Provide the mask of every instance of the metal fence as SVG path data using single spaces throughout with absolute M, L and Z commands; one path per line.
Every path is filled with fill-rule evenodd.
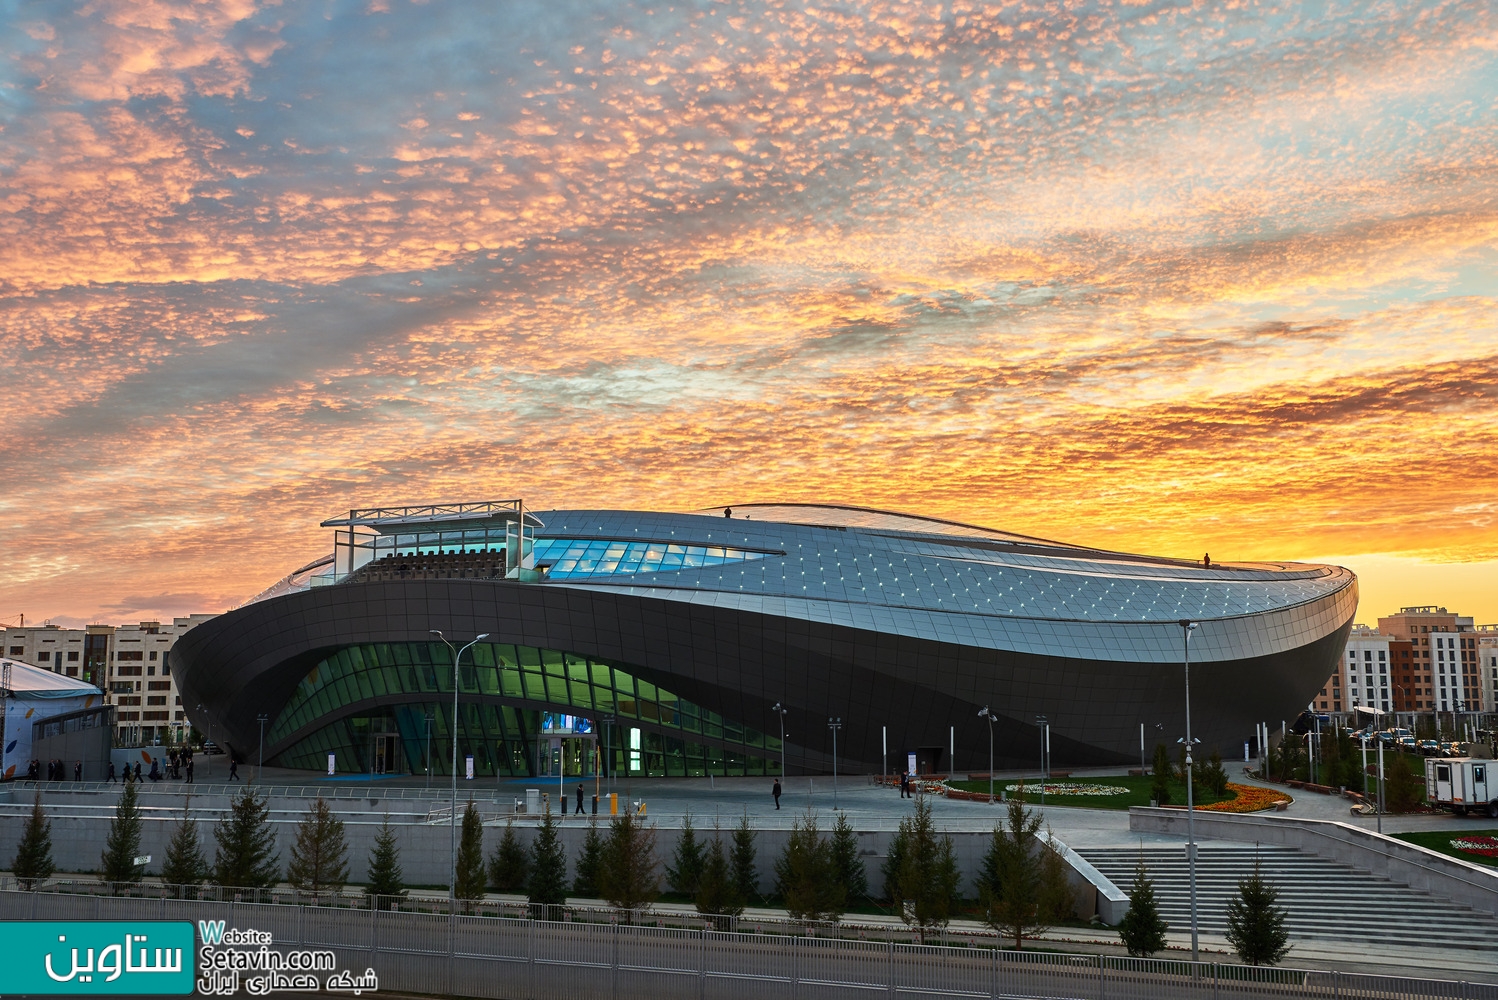
M 376 971 L 381 989 L 513 1000 L 599 1000 L 616 997 L 646 997 L 655 1000 L 848 1000 L 880 993 L 905 1000 L 1014 997 L 1089 1000 L 1230 1000 L 1278 997 L 1364 998 L 1379 1000 L 1498 1000 L 1498 985 L 1243 966 L 792 935 L 507 916 L 465 915 L 301 905 L 0 890 L 0 918 L 49 920 L 114 919 L 224 920 L 227 927 L 271 932 L 277 947 L 332 949 L 343 969 Z

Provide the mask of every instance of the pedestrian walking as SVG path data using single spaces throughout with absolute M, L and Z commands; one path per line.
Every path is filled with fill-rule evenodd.
M 107 774 L 107 783 L 113 783 L 117 780 L 115 763 L 111 761 L 109 762 Z
M 239 780 L 237 772 L 237 760 L 232 758 L 231 759 L 229 775 L 231 781 Z
M 585 791 L 583 783 L 579 782 L 576 788 L 576 813 L 581 816 L 584 812 L 584 799 Z
M 143 780 L 142 775 L 142 766 L 138 760 L 134 765 L 134 783 L 142 783 Z
M 82 773 L 83 767 L 80 759 L 75 762 L 74 773 L 74 778 L 75 782 L 81 782 L 82 778 Z
M 780 810 L 780 800 L 782 793 L 782 786 L 778 776 L 774 781 L 772 788 L 772 796 L 777 810 Z
M 901 798 L 907 798 L 911 797 L 910 792 L 910 776 L 908 771 L 902 770 L 900 777 Z

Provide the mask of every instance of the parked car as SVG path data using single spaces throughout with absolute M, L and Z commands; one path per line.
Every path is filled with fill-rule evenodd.
M 1443 748 L 1434 740 L 1423 740 L 1418 742 L 1418 748 L 1422 755 L 1427 757 L 1436 755 L 1440 753 Z

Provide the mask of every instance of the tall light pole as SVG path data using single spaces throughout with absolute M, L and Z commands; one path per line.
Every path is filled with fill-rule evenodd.
M 994 803 L 994 753 L 993 728 L 996 718 L 988 706 L 984 706 L 978 714 L 980 718 L 986 719 L 988 723 L 990 742 L 989 780 L 990 788 L 990 803 Z
M 773 705 L 771 710 L 779 715 L 780 721 L 780 726 L 782 758 L 782 767 L 781 776 L 783 779 L 787 777 L 786 768 L 785 725 L 785 718 L 787 711 L 783 706 L 781 702 L 777 702 Z
M 1037 715 L 1035 719 L 1040 732 L 1040 758 L 1041 806 L 1043 811 L 1045 800 L 1045 789 L 1048 774 L 1047 761 L 1048 729 L 1048 718 L 1044 715 Z
M 1194 838 L 1193 745 L 1191 730 L 1189 676 L 1189 640 L 1193 631 L 1198 628 L 1198 624 L 1188 619 L 1181 619 L 1178 623 L 1183 631 L 1183 657 L 1186 709 L 1185 766 L 1186 772 L 1188 819 L 1188 851 L 1190 895 L 1192 962 L 1199 962 L 1198 919 L 1196 873 L 1196 846 Z
M 431 732 L 433 720 L 433 713 L 429 710 L 425 713 L 426 733 L 426 752 L 425 756 L 426 786 L 429 790 L 431 783 Z
M 259 724 L 259 738 L 258 761 L 255 779 L 257 785 L 263 769 L 263 754 L 264 728 L 269 716 L 265 714 L 259 714 L 256 719 Z
M 841 717 L 829 717 L 828 726 L 832 733 L 833 749 L 832 759 L 833 771 L 834 809 L 838 807 L 837 760 L 837 732 L 842 726 Z
M 459 664 L 462 653 L 488 637 L 487 633 L 481 634 L 459 650 L 438 630 L 433 629 L 428 632 L 437 636 L 453 652 L 453 677 L 452 754 L 450 832 L 451 851 L 449 905 L 450 918 L 455 912 L 457 828 L 456 819 L 457 793 L 458 713 L 459 679 Z

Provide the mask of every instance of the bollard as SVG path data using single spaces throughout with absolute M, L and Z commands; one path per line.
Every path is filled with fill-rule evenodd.
M 592 815 L 598 815 L 599 796 L 595 794 L 592 798 Z
M 608 797 L 610 802 L 609 813 L 612 816 L 618 816 L 618 802 L 617 793 L 611 792 Z

